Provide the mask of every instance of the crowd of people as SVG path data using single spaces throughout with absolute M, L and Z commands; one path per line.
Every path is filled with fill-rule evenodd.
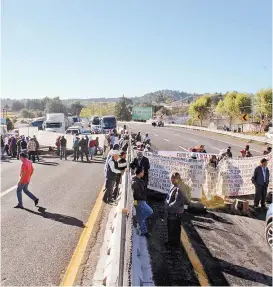
M 40 160 L 39 155 L 39 148 L 40 146 L 38 141 L 35 135 L 32 137 L 25 137 L 24 135 L 18 136 L 20 135 L 9 135 L 5 136 L 1 135 L 1 159 L 3 159 L 7 156 L 9 156 L 12 158 L 16 158 L 19 160 L 21 151 L 22 152 L 26 154 L 27 154 L 29 159 L 30 159 L 34 162 Z

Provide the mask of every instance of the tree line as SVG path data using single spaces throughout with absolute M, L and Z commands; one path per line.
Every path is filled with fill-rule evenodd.
M 255 121 L 260 122 L 268 119 L 269 121 L 272 117 L 272 88 L 269 89 L 263 89 L 257 92 L 254 96 L 246 93 L 242 93 L 235 91 L 226 93 L 223 98 L 216 104 L 213 102 L 212 97 L 208 95 L 204 95 L 200 97 L 190 105 L 189 109 L 189 113 L 192 120 L 199 121 L 201 126 L 204 120 L 212 118 L 212 116 L 226 116 L 229 121 L 230 127 L 235 119 L 241 119 L 245 115 L 252 115 Z

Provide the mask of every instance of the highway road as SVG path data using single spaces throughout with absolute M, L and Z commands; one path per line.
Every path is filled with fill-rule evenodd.
M 17 204 L 16 193 L 16 187 L 19 177 L 20 162 L 16 160 L 5 161 L 1 162 L 1 256 L 1 286 L 50 286 L 60 284 L 62 276 L 70 261 L 81 234 L 104 182 L 103 162 L 89 163 L 73 162 L 70 156 L 67 161 L 61 161 L 57 158 L 45 158 L 42 162 L 34 164 L 34 172 L 29 189 L 40 199 L 39 207 L 35 207 L 33 202 L 23 194 L 24 210 L 12 208 Z
M 219 154 L 220 151 L 227 149 L 228 146 L 231 146 L 231 151 L 234 157 L 241 156 L 240 151 L 248 144 L 250 145 L 250 149 L 253 155 L 261 155 L 264 149 L 266 149 L 266 145 L 258 143 L 247 143 L 246 141 L 228 136 L 202 131 L 198 131 L 180 128 L 178 127 L 152 127 L 151 125 L 134 123 L 135 124 L 126 124 L 128 128 L 136 132 L 140 131 L 143 136 L 148 133 L 151 139 L 152 147 L 153 149 L 179 151 L 187 151 L 188 149 L 201 144 L 205 145 L 205 150 L 209 153 Z
M 258 209 L 257 213 L 252 213 L 248 216 L 235 215 L 225 211 L 215 211 L 211 210 L 206 214 L 194 214 L 189 212 L 184 214 L 182 220 L 182 225 L 184 232 L 181 236 L 181 247 L 175 250 L 166 249 L 164 243 L 167 239 L 166 217 L 164 215 L 164 202 L 150 198 L 149 202 L 154 212 L 149 224 L 149 230 L 152 235 L 148 242 L 155 284 L 162 286 L 195 286 L 207 282 L 213 286 L 227 286 L 232 285 L 243 286 L 272 285 L 272 254 L 266 243 L 264 236 L 264 222 L 266 211 Z M 152 148 L 156 150 L 163 150 L 184 151 L 196 145 L 204 144 L 207 152 L 216 154 L 230 146 L 234 157 L 240 156 L 240 151 L 247 143 L 238 139 L 211 133 L 166 127 L 160 128 L 144 124 L 128 124 L 128 128 L 136 132 L 140 131 L 143 136 L 147 132 L 151 138 Z M 249 143 L 253 155 L 261 155 L 266 146 L 258 143 Z M 197 275 L 205 273 L 200 283 Z M 192 259 L 195 253 L 196 257 Z

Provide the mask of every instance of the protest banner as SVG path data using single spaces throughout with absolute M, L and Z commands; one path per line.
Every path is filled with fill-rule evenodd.
M 170 157 L 188 158 L 191 158 L 191 156 L 193 152 L 189 152 L 171 151 L 154 151 L 154 154 Z M 210 158 L 210 156 L 214 155 L 218 156 L 217 154 L 205 153 L 200 153 L 194 152 L 195 156 L 196 154 L 197 159 L 206 159 Z
M 260 163 L 261 157 L 257 157 L 238 159 L 224 159 L 219 162 L 217 168 L 213 167 L 204 159 L 200 159 L 194 160 L 190 158 L 165 156 L 163 154 L 167 155 L 167 153 L 161 153 L 161 155 L 150 153 L 145 153 L 145 156 L 150 160 L 149 183 L 148 188 L 159 192 L 168 193 L 171 186 L 170 177 L 171 173 L 176 171 L 180 173 L 184 183 L 191 188 L 191 198 L 201 198 L 203 189 L 203 191 L 207 197 L 212 197 L 216 195 L 221 197 L 228 196 L 240 196 L 254 194 L 255 192 L 255 188 L 251 180 L 254 170 Z M 269 170 L 272 170 L 272 154 L 264 157 L 268 159 L 268 166 Z M 270 178 L 270 186 L 272 189 L 272 175 Z
M 204 175 L 203 171 L 204 161 L 202 160 L 196 160 L 185 158 L 166 157 L 158 155 L 147 155 L 150 162 L 149 179 L 149 183 L 148 188 L 157 191 L 164 193 L 169 193 L 171 185 L 170 178 L 170 174 L 173 172 L 179 172 L 184 183 L 190 187 L 191 191 L 191 198 L 201 198 L 202 194 L 202 185 L 204 182 Z

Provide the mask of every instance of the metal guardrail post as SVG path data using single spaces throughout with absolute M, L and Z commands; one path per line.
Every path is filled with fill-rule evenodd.
M 126 235 L 126 222 L 128 210 L 127 208 L 128 204 L 127 205 L 128 197 L 128 183 L 129 171 L 128 169 L 125 173 L 125 198 L 124 205 L 122 211 L 121 233 L 120 250 L 119 268 L 118 285 L 119 286 L 124 286 L 123 281 L 124 277 L 125 255 Z M 130 141 L 131 140 L 129 137 L 129 142 L 127 155 L 127 159 L 128 165 L 130 162 L 130 154 L 129 156 L 130 150 L 130 146 L 131 148 Z

